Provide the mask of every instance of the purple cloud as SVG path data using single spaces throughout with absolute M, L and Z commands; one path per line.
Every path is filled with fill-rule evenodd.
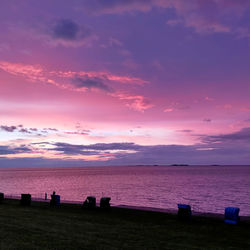
M 43 24 L 39 23 L 36 23 L 32 25 L 29 25 L 30 28 L 27 27 L 27 32 L 26 30 L 27 35 L 34 39 L 42 40 L 45 44 L 51 46 L 49 47 L 54 47 L 60 45 L 66 47 L 78 47 L 86 45 L 87 46 L 91 45 L 93 41 L 98 39 L 96 35 L 92 31 L 90 27 L 83 24 L 80 24 L 72 19 L 61 18 L 56 20 L 46 22 L 45 20 Z
M 0 130 L 2 130 L 6 132 L 17 132 L 27 134 L 33 134 L 38 135 L 38 133 L 45 133 L 58 131 L 57 129 L 53 128 L 46 128 L 42 130 L 41 130 L 37 128 L 26 128 L 22 125 L 13 126 L 1 125 L 0 128 Z
M 190 133 L 194 131 L 189 129 L 188 129 L 185 129 L 181 130 L 177 130 L 177 132 L 188 133 Z
M 146 12 L 150 11 L 155 7 L 164 9 L 175 10 L 176 18 L 167 20 L 166 23 L 171 26 L 176 25 L 183 25 L 187 27 L 192 28 L 198 33 L 227 33 L 231 32 L 236 34 L 238 36 L 249 37 L 250 33 L 248 27 L 243 27 L 235 29 L 233 24 L 228 24 L 228 18 L 233 16 L 235 25 L 239 20 L 243 19 L 247 9 L 249 10 L 250 4 L 249 0 L 241 0 L 237 1 L 231 0 L 212 0 L 206 1 L 188 0 L 190 1 L 182 0 L 126 0 L 128 1 L 120 0 L 109 0 L 105 1 L 99 0 L 89 0 L 87 6 L 91 10 L 95 13 L 101 14 L 119 13 L 141 11 Z
M 21 129 L 17 131 L 23 133 L 31 134 L 31 133 L 28 129 L 24 128 Z
M 202 164 L 206 165 L 213 164 L 248 164 L 250 160 L 249 149 L 250 151 L 250 128 L 246 128 L 233 133 L 202 137 L 203 144 L 187 145 L 141 145 L 133 143 L 99 143 L 87 145 L 79 145 L 67 143 L 53 143 L 45 142 L 33 143 L 30 145 L 22 145 L 18 147 L 0 146 L 0 154 L 3 155 L 7 154 L 11 155 L 15 158 L 16 154 L 42 150 L 43 152 L 50 151 L 58 152 L 60 155 L 71 156 L 96 156 L 98 160 L 94 160 L 90 161 L 81 159 L 77 160 L 63 159 L 49 159 L 35 158 L 27 159 L 20 164 L 14 159 L 6 159 L 5 157 L 0 158 L 0 163 L 7 165 L 7 161 L 15 167 L 22 166 L 23 162 L 28 161 L 33 166 L 57 166 L 60 162 L 62 166 L 70 166 L 117 165 L 132 165 L 141 164 L 150 165 L 157 164 L 161 165 L 182 164 Z M 104 157 L 108 159 L 100 161 Z
M 118 150 L 122 151 L 131 150 L 140 150 L 142 146 L 132 143 L 100 143 L 88 145 L 78 145 L 66 143 L 55 143 L 51 145 L 55 146 L 49 150 L 65 152 L 63 153 L 68 154 L 73 154 L 71 155 L 80 154 L 92 154 L 90 155 L 98 154 L 103 151 L 107 151 Z
M 79 77 L 73 78 L 72 83 L 77 89 L 85 88 L 90 89 L 97 89 L 102 90 L 108 92 L 112 92 L 112 90 L 109 86 L 104 83 L 102 79 L 97 77 L 92 77 L 86 76 L 84 77 Z
M 0 129 L 7 132 L 13 132 L 18 128 L 15 126 L 10 126 L 2 125 L 1 124 Z
M 91 32 L 89 28 L 82 26 L 78 25 L 77 23 L 70 19 L 61 19 L 54 22 L 51 28 L 51 36 L 55 39 L 63 40 L 68 41 L 74 41 L 81 40 L 91 35 Z
M 213 121 L 209 118 L 206 118 L 202 120 L 205 122 L 209 122 Z
M 148 11 L 152 9 L 153 4 L 154 0 L 105 0 L 106 1 L 98 0 L 88 0 L 87 3 L 87 7 L 92 11 L 99 14 L 104 13 L 104 14 L 115 13 L 129 12 L 138 10 L 141 11 Z
M 28 153 L 32 152 L 31 149 L 23 145 L 24 146 L 16 147 L 4 146 L 0 146 L 0 155 L 13 155 L 21 153 Z
M 76 135 L 89 135 L 90 131 L 91 130 L 79 130 L 77 131 L 66 131 L 65 134 Z
M 59 130 L 55 128 L 43 128 L 43 130 L 48 131 L 54 131 L 55 132 Z
M 250 128 L 242 128 L 241 130 L 233 133 L 225 134 L 210 136 L 205 136 L 203 139 L 204 142 L 209 143 L 225 143 L 234 142 L 232 143 L 240 142 L 244 142 L 249 143 L 250 141 Z

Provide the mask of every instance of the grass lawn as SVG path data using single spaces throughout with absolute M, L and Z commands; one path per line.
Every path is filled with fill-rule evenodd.
M 250 222 L 243 222 L 238 226 L 224 224 L 222 220 L 195 216 L 191 222 L 183 222 L 178 220 L 176 215 L 154 212 L 133 210 L 129 209 L 113 208 L 109 211 L 104 212 L 99 210 L 91 211 L 81 209 L 81 205 L 66 204 L 56 208 L 50 208 L 48 203 L 35 202 L 29 207 L 20 206 L 19 201 L 15 200 L 6 200 L 5 203 L 0 205 L 0 249 L 183 249 L 250 249 Z

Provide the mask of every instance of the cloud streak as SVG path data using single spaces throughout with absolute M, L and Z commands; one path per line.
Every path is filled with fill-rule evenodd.
M 132 109 L 140 112 L 144 112 L 144 111 L 153 107 L 155 107 L 154 106 L 149 99 L 144 97 L 145 96 L 137 95 L 131 95 L 124 93 L 118 93 L 111 94 L 112 96 L 121 99 L 119 100 L 123 100 L 126 102 L 126 106 Z
M 10 161 L 16 158 L 22 158 L 24 154 L 29 158 L 31 162 L 39 157 L 44 159 L 43 161 L 48 163 L 50 159 L 53 165 L 56 158 L 59 162 L 72 163 L 72 160 L 79 165 L 85 166 L 90 165 L 111 165 L 160 164 L 162 165 L 173 164 L 247 164 L 250 159 L 249 151 L 250 149 L 250 128 L 245 128 L 232 133 L 201 137 L 201 143 L 190 145 L 142 145 L 130 142 L 97 143 L 93 144 L 76 144 L 61 142 L 37 142 L 28 144 L 12 145 L 4 145 L 0 146 L 0 153 L 1 157 L 0 161 L 7 162 L 7 158 Z M 181 132 L 190 133 L 190 130 Z
M 104 92 L 108 93 L 112 93 L 110 95 L 119 99 L 120 100 L 126 100 L 126 106 L 134 110 L 143 112 L 147 109 L 153 106 L 148 99 L 141 95 L 121 94 L 118 89 L 117 82 L 121 85 L 125 84 L 135 86 L 142 86 L 148 82 L 139 78 L 137 78 L 126 76 L 120 76 L 112 74 L 105 72 L 86 72 L 82 71 L 78 72 L 70 71 L 48 71 L 42 67 L 38 65 L 30 65 L 10 63 L 4 61 L 0 61 L 0 68 L 8 73 L 16 76 L 20 76 L 32 82 L 40 82 L 55 86 L 59 88 L 73 91 L 77 91 L 84 92 L 88 90 L 95 90 Z
M 82 71 L 78 72 L 70 71 L 48 71 L 39 65 L 31 65 L 19 64 L 2 61 L 0 61 L 0 69 L 4 70 L 10 74 L 23 77 L 30 81 L 37 82 L 35 81 L 43 82 L 54 85 L 61 88 L 68 89 L 77 90 L 83 87 L 87 88 L 89 87 L 102 88 L 100 89 L 106 88 L 100 82 L 104 82 L 111 83 L 113 82 L 122 84 L 141 85 L 148 83 L 147 81 L 137 78 L 126 76 L 121 76 L 115 75 L 105 72 L 86 72 Z M 96 83 L 98 80 L 99 84 Z
M 206 143 L 227 143 L 225 144 L 232 143 L 242 142 L 249 143 L 250 141 L 250 129 L 248 126 L 247 128 L 243 128 L 239 131 L 233 132 L 234 133 L 216 135 L 210 136 L 205 136 L 202 140 Z
M 31 149 L 25 146 L 16 147 L 6 146 L 0 146 L 0 155 L 13 155 L 25 153 L 31 153 L 32 151 Z
M 127 0 L 129 1 L 117 0 L 106 1 L 98 0 L 91 0 L 91 4 L 89 0 L 87 7 L 97 14 L 120 14 L 122 13 L 139 11 L 146 12 L 150 11 L 154 8 L 160 8 L 164 9 L 175 10 L 176 18 L 171 20 L 167 20 L 167 24 L 172 26 L 175 25 L 183 25 L 187 27 L 192 28 L 198 33 L 236 33 L 244 35 L 246 32 L 246 28 L 236 29 L 234 28 L 234 24 L 227 23 L 228 17 L 234 17 L 235 23 L 244 18 L 244 14 L 250 6 L 250 2 L 247 0 L 241 0 L 237 1 L 231 0 L 212 0 L 206 1 L 188 0 L 190 1 L 182 0 Z M 247 29 L 247 36 L 249 35 L 249 31 Z
M 22 125 L 10 125 L 12 126 L 4 125 L 0 125 L 0 131 L 11 133 L 16 132 L 24 134 L 39 135 L 39 136 L 42 135 L 53 132 L 57 132 L 58 130 L 54 128 L 45 128 L 41 129 L 35 128 L 26 128 Z

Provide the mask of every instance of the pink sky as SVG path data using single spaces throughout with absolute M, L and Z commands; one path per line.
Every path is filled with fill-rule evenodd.
M 0 160 L 2 167 L 117 165 L 136 164 L 249 164 L 250 116 L 250 76 L 249 72 L 250 58 L 250 31 L 249 27 L 250 3 L 246 0 L 189 0 L 155 0 L 109 1 L 93 0 L 62 2 L 58 0 L 51 2 L 46 0 L 39 3 L 29 0 L 24 2 L 14 1 L 3 3 L 0 12 L 0 26 L 4 35 L 0 37 Z

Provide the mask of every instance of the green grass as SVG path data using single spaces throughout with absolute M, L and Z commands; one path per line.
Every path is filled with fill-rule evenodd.
M 6 200 L 5 203 L 0 205 L 0 249 L 111 249 L 201 249 L 250 249 L 250 222 L 243 222 L 238 226 L 224 224 L 223 220 L 201 217 L 194 217 L 192 222 L 183 222 L 178 220 L 176 215 L 153 212 L 113 208 L 109 211 L 105 212 L 98 210 L 92 211 L 84 210 L 78 205 L 63 205 L 57 208 L 50 208 L 48 203 L 33 202 L 31 207 L 21 207 L 18 200 Z

